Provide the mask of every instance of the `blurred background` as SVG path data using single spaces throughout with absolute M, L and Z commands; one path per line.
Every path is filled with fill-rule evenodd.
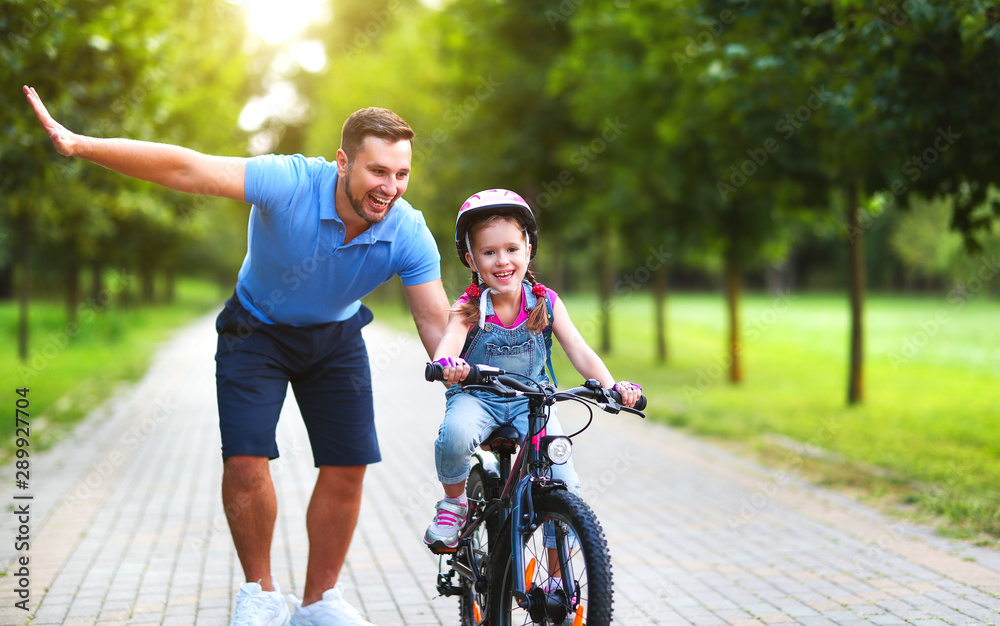
M 1000 126 L 1000 9 L 995 2 L 935 1 L 389 0 L 5 0 L 0 11 L 0 134 L 0 371 L 9 388 L 30 387 L 41 440 L 53 439 L 126 380 L 140 376 L 150 353 L 179 324 L 218 308 L 231 290 L 246 247 L 246 205 L 178 194 L 56 155 L 23 98 L 21 84 L 32 85 L 57 120 L 78 133 L 169 142 L 213 154 L 301 153 L 334 159 L 344 118 L 362 106 L 383 106 L 397 111 L 417 131 L 408 200 L 423 212 L 439 243 L 448 296 L 459 296 L 470 278 L 453 253 L 454 214 L 467 196 L 484 188 L 513 188 L 535 207 L 541 225 L 537 275 L 566 299 L 575 321 L 617 376 L 642 382 L 651 400 L 650 417 L 724 441 L 781 467 L 854 491 L 903 513 L 990 545 L 1000 533 L 1000 306 L 997 301 Z M 369 298 L 380 319 L 409 328 L 399 287 L 391 284 Z M 562 383 L 575 384 L 575 371 L 561 358 L 556 367 Z

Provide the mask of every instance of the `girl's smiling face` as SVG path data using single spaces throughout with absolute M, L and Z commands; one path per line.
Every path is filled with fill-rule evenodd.
M 512 218 L 500 218 L 490 220 L 469 234 L 473 265 L 486 285 L 502 294 L 519 293 L 521 284 L 527 270 L 530 257 L 530 245 L 527 240 L 525 232 L 518 221 Z

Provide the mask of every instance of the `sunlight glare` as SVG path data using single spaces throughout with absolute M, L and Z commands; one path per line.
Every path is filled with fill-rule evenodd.
M 327 60 L 322 42 L 306 38 L 305 32 L 310 25 L 326 23 L 330 17 L 329 0 L 231 0 L 241 5 L 245 11 L 247 26 L 251 36 L 249 49 L 255 49 L 258 41 L 274 48 L 275 53 L 263 78 L 264 93 L 249 100 L 241 113 L 239 125 L 242 129 L 253 132 L 250 148 L 255 155 L 273 149 L 281 134 L 267 125 L 270 120 L 279 124 L 300 123 L 308 109 L 308 103 L 297 92 L 295 84 L 287 79 L 302 70 L 311 73 L 319 73 L 325 68 Z
M 247 23 L 251 33 L 260 37 L 269 44 L 279 44 L 288 42 L 299 36 L 310 23 L 325 21 L 329 16 L 329 8 L 327 0 L 239 0 L 246 10 Z

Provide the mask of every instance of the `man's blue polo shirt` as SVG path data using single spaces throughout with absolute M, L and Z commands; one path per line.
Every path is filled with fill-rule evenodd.
M 440 278 L 440 254 L 421 213 L 403 199 L 397 199 L 385 219 L 344 245 L 345 227 L 335 211 L 336 165 L 321 158 L 307 158 L 301 155 L 264 155 L 248 159 L 246 166 L 245 193 L 247 202 L 252 203 L 248 231 L 248 251 L 238 275 L 236 291 L 242 305 L 265 323 L 304 326 L 348 319 L 359 310 L 362 298 L 397 274 L 404 285 L 416 285 Z

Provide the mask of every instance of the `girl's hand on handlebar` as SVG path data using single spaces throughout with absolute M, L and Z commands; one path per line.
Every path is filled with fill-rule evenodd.
M 443 380 L 448 385 L 460 383 L 470 374 L 470 366 L 465 360 L 459 357 L 444 357 L 434 361 L 442 366 L 443 370 Z
M 624 406 L 633 407 L 642 396 L 642 386 L 628 381 L 618 381 L 612 388 L 622 396 L 622 403 Z

